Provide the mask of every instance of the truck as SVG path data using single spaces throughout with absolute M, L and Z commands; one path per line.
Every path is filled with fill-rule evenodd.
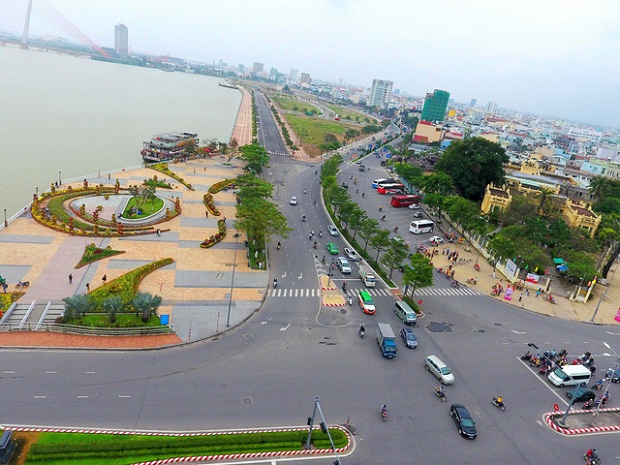
M 367 288 L 374 287 L 376 286 L 376 282 L 377 280 L 373 273 L 369 271 L 363 267 L 360 266 L 359 271 L 359 276 L 362 281 Z
M 383 356 L 390 359 L 395 358 L 398 350 L 396 344 L 396 340 L 395 335 L 390 325 L 386 323 L 378 323 L 376 335 L 377 342 L 381 351 Z

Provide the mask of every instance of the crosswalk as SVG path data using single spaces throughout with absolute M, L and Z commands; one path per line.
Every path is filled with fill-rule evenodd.
M 482 294 L 476 290 L 464 287 L 462 288 L 439 288 L 429 287 L 427 288 L 416 289 L 413 295 L 420 296 L 439 296 L 437 297 L 446 296 L 477 296 Z
M 271 297 L 285 297 L 292 298 L 299 297 L 297 298 L 306 297 L 317 297 L 321 296 L 321 290 L 317 288 L 294 289 L 275 288 L 277 289 L 271 289 L 269 295 Z M 388 289 L 375 289 L 371 288 L 366 290 L 373 296 L 388 296 L 393 295 Z M 356 295 L 360 289 L 353 289 L 349 287 L 347 295 Z

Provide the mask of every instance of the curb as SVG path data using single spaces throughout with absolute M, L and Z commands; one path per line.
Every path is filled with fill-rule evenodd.
M 593 433 L 609 432 L 620 431 L 620 425 L 578 428 L 572 429 L 561 427 L 555 420 L 563 415 L 562 413 L 552 412 L 544 414 L 544 419 L 548 426 L 558 433 L 566 435 L 592 434 Z M 593 414 L 593 410 L 576 410 L 569 412 L 569 415 L 578 415 Z M 600 409 L 599 412 L 606 413 L 616 413 L 620 412 L 620 408 L 609 408 L 607 409 Z
M 319 449 L 292 451 L 264 452 L 195 456 L 179 457 L 134 463 L 130 465 L 163 465 L 173 463 L 198 462 L 207 461 L 252 458 L 305 456 L 327 456 L 348 451 L 352 444 L 352 438 L 350 432 L 345 428 L 339 425 L 329 426 L 330 429 L 337 429 L 343 432 L 347 438 L 347 445 L 341 448 L 333 449 Z M 18 432 L 46 432 L 69 433 L 101 434 L 137 436 L 137 435 L 152 436 L 187 437 L 243 434 L 294 431 L 306 431 L 307 427 L 297 427 L 223 431 L 211 431 L 182 433 L 149 431 L 105 430 L 79 429 L 35 427 L 0 427 L 3 429 Z M 316 426 L 313 430 L 320 431 L 320 427 Z

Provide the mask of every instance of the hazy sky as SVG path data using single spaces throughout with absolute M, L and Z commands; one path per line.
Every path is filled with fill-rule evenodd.
M 349 82 L 370 87 L 373 78 L 393 80 L 394 87 L 419 97 L 436 88 L 448 90 L 456 101 L 468 103 L 474 97 L 480 106 L 494 100 L 499 106 L 546 115 L 553 115 L 610 126 L 620 126 L 620 27 L 620 0 L 316 0 L 35 0 L 30 31 L 33 36 L 49 34 L 72 38 L 72 24 L 100 46 L 113 46 L 114 24 L 121 22 L 128 26 L 130 47 L 133 51 L 171 55 L 210 63 L 222 59 L 230 65 L 264 63 L 267 71 L 273 66 L 286 74 L 293 68 L 309 73 L 315 79 Z M 22 32 L 27 0 L 0 0 L 0 30 Z

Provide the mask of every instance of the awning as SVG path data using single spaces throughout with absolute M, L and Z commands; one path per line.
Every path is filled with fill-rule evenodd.
M 564 264 L 564 260 L 561 258 L 554 258 L 553 260 L 555 265 L 560 265 Z
M 564 265 L 560 265 L 556 267 L 558 271 L 563 272 L 567 271 L 569 270 L 568 266 Z

